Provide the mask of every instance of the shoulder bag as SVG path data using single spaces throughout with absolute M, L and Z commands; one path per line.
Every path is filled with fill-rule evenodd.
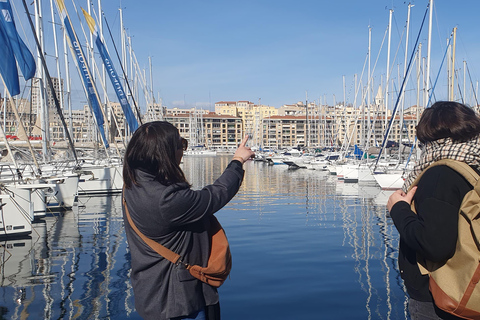
M 186 262 L 182 261 L 181 256 L 155 241 L 144 235 L 135 225 L 129 213 L 126 201 L 124 196 L 122 196 L 124 206 L 127 219 L 131 227 L 142 240 L 160 255 L 174 264 L 183 264 L 192 276 L 214 287 L 220 287 L 229 275 L 232 265 L 232 258 L 227 237 L 222 227 L 214 215 L 211 216 L 210 227 L 208 231 L 211 242 L 211 249 L 209 259 L 206 267 L 202 267 L 198 265 L 192 265 Z
M 480 193 L 480 181 L 479 176 L 468 164 L 450 159 L 442 159 L 432 164 L 417 177 L 412 186 L 416 185 L 425 171 L 436 165 L 446 165 L 459 173 L 473 186 L 472 190 L 466 193 L 460 206 L 458 222 L 458 236 L 455 254 L 449 260 L 442 262 L 435 262 L 429 261 L 417 254 L 417 262 L 420 270 L 423 275 L 429 274 L 429 288 L 437 307 L 460 318 L 480 320 Z M 412 200 L 412 211 L 416 212 L 414 204 Z

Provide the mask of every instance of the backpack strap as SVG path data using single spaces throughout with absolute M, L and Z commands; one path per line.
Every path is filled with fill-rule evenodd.
M 424 173 L 429 169 L 435 166 L 444 165 L 449 167 L 454 170 L 461 175 L 472 185 L 475 190 L 480 189 L 480 183 L 476 183 L 479 181 L 479 174 L 472 168 L 467 164 L 463 162 L 457 160 L 449 159 L 443 159 L 433 163 L 425 169 L 417 176 L 415 180 L 409 188 L 409 191 L 413 186 L 417 185 Z M 430 272 L 427 268 L 427 264 L 425 259 L 417 253 L 417 264 L 422 275 L 430 274 Z M 414 201 L 411 201 L 411 210 L 416 213 Z
M 122 199 L 125 210 L 126 216 L 129 223 L 132 228 L 143 241 L 160 255 L 174 264 L 177 264 L 177 262 L 184 263 L 180 260 L 181 256 L 174 252 L 157 242 L 149 238 L 142 233 L 137 227 L 134 223 L 130 215 L 124 195 L 122 193 Z M 125 191 L 125 186 L 122 190 Z
M 409 191 L 413 187 L 417 185 L 424 173 L 429 169 L 435 166 L 445 165 L 451 168 L 461 175 L 473 186 L 475 186 L 479 178 L 479 174 L 472 168 L 467 164 L 463 162 L 457 160 L 449 159 L 442 159 L 433 163 L 421 172 L 416 178 L 409 188 Z

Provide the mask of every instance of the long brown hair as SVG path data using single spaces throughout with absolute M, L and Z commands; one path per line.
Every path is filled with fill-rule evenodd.
M 187 183 L 185 176 L 178 163 L 176 157 L 176 153 L 178 149 L 182 149 L 182 142 L 177 128 L 168 122 L 162 121 L 155 121 L 146 123 L 139 127 L 133 135 L 125 151 L 123 170 L 123 178 L 126 188 L 130 188 L 133 184 L 138 185 L 135 172 L 138 169 L 149 173 L 155 176 L 154 179 L 165 185 L 184 182 Z

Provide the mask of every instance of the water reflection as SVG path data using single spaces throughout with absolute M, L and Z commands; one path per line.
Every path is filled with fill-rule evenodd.
M 61 214 L 48 216 L 33 225 L 34 231 L 28 239 L 4 240 L 1 247 L 2 301 L 3 313 L 11 319 L 26 318 L 30 317 L 37 319 L 67 318 L 90 319 L 109 317 L 125 318 L 133 314 L 138 318 L 133 307 L 132 291 L 129 279 L 130 259 L 126 244 L 121 217 L 121 209 L 118 196 L 102 197 L 80 198 L 79 205 Z
M 249 309 L 256 314 L 269 303 L 267 296 L 276 296 L 279 301 L 283 298 L 287 306 L 293 292 L 310 290 L 310 297 L 305 297 L 310 303 L 304 316 L 309 319 L 318 310 L 314 307 L 332 297 L 332 290 L 356 291 L 351 306 L 363 305 L 364 316 L 359 316 L 359 311 L 347 313 L 345 317 L 372 319 L 408 319 L 404 289 L 397 265 L 398 235 L 386 211 L 385 204 L 391 192 L 386 192 L 375 186 L 344 183 L 324 172 L 304 170 L 289 170 L 284 166 L 269 166 L 258 163 L 247 163 L 245 179 L 239 194 L 220 216 L 231 239 L 234 253 L 244 259 L 242 268 L 258 268 L 259 259 L 282 268 L 276 273 L 277 281 L 290 283 L 285 277 L 289 268 L 287 259 L 296 259 L 299 264 L 310 263 L 311 267 L 302 267 L 307 279 L 304 283 L 298 279 L 292 282 L 284 297 L 279 297 L 280 285 L 278 290 L 258 289 L 259 283 L 252 280 L 251 286 L 261 293 L 251 298 L 265 302 L 257 309 Z M 352 277 L 354 281 L 340 281 L 326 292 L 314 287 L 313 283 L 323 281 L 318 270 L 329 266 L 329 259 L 336 259 L 337 251 L 341 251 L 339 272 L 348 272 L 354 275 L 344 274 L 346 278 Z M 239 270 L 239 281 L 248 283 L 248 277 L 257 276 L 259 282 L 264 275 Z M 229 294 L 238 296 L 237 291 L 251 291 L 246 287 L 235 283 L 225 289 Z M 247 316 L 240 308 L 228 315 L 237 320 Z M 289 311 L 276 304 L 276 315 L 287 315 Z M 198 173 L 190 170 L 188 161 L 184 169 L 188 177 L 195 177 Z M 216 178 L 229 162 L 225 161 L 213 173 Z M 276 262 L 269 252 L 277 252 L 285 257 Z M 341 230 L 340 249 L 337 245 L 337 234 L 333 230 Z M 316 240 L 326 228 L 329 234 L 320 241 Z M 337 303 L 345 300 L 343 295 L 334 295 Z M 202 184 L 212 183 L 213 179 L 207 177 Z M 235 220 L 246 221 L 240 228 Z M 290 288 L 303 284 L 303 290 Z M 338 314 L 331 314 L 335 318 L 340 318 Z M 298 257 L 299 252 L 307 257 Z M 230 308 L 235 308 L 233 300 Z M 297 318 L 304 319 L 297 314 Z
M 271 166 L 261 163 L 247 162 L 244 184 L 235 199 L 217 214 L 227 232 L 234 258 L 234 265 L 231 277 L 221 289 L 222 313 L 224 319 L 316 319 L 321 318 L 408 319 L 404 289 L 397 267 L 398 234 L 386 212 L 385 205 L 389 194 L 376 187 L 342 183 L 325 172 L 310 170 L 288 170 L 286 166 Z M 134 308 L 134 299 L 130 281 L 130 258 L 123 227 L 120 195 L 105 197 L 82 197 L 73 210 L 47 217 L 33 224 L 34 230 L 29 238 L 3 241 L 0 250 L 1 283 L 0 316 L 11 319 L 31 318 L 36 319 L 96 319 L 100 318 L 123 319 L 140 319 Z M 197 189 L 213 182 L 229 163 L 230 157 L 189 157 L 184 159 L 182 166 L 188 180 Z

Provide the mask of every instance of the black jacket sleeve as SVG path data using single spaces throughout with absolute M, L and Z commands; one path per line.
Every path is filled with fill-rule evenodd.
M 244 171 L 239 161 L 231 161 L 221 176 L 212 184 L 207 186 L 200 190 L 193 190 L 189 188 L 177 188 L 173 187 L 165 193 L 160 205 L 172 227 L 193 223 L 201 220 L 204 216 L 213 214 L 223 207 L 233 198 L 240 188 L 243 179 Z
M 418 253 L 427 259 L 436 262 L 445 261 L 452 257 L 455 251 L 458 232 L 458 212 L 464 195 L 471 188 L 467 181 L 458 173 L 446 166 L 440 166 L 429 169 L 420 180 L 414 199 L 415 207 L 417 214 L 411 210 L 407 202 L 401 201 L 394 205 L 390 213 L 402 240 L 410 249 Z

